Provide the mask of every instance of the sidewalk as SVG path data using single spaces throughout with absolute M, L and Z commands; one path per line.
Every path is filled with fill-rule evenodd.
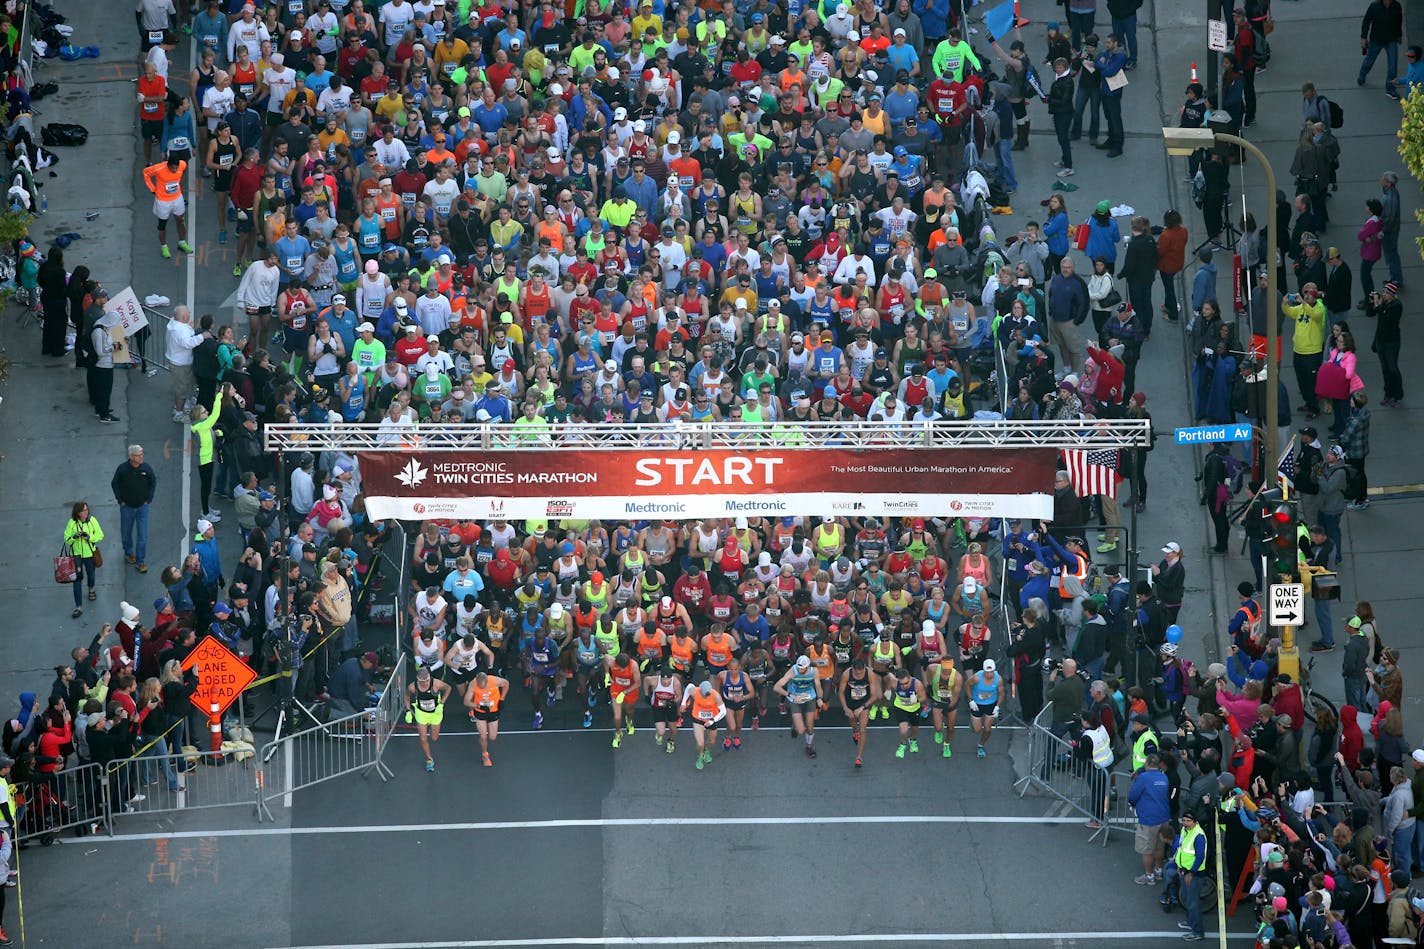
M 1345 127 L 1334 131 L 1342 148 L 1338 191 L 1330 200 L 1331 223 L 1321 236 L 1323 246 L 1338 246 L 1354 277 L 1354 299 L 1359 299 L 1359 249 L 1354 235 L 1366 216 L 1365 199 L 1378 196 L 1380 174 L 1392 170 L 1400 174 L 1403 226 L 1400 243 L 1406 288 L 1404 303 L 1408 313 L 1424 282 L 1424 269 L 1413 240 L 1422 233 L 1413 215 L 1422 194 L 1396 153 L 1399 104 L 1383 95 L 1384 62 L 1382 57 L 1365 88 L 1356 87 L 1358 23 L 1362 9 L 1344 11 L 1320 0 L 1275 3 L 1276 30 L 1271 37 L 1273 56 L 1268 71 L 1257 77 L 1258 121 L 1245 135 L 1262 148 L 1274 166 L 1278 188 L 1292 195 L 1290 167 L 1300 126 L 1300 87 L 1306 80 L 1345 110 Z M 1401 665 L 1406 682 L 1424 678 L 1424 649 L 1405 639 L 1404 630 L 1424 605 L 1424 592 L 1407 586 L 1400 565 L 1424 549 L 1420 533 L 1424 520 L 1415 490 L 1395 491 L 1421 482 L 1410 427 L 1423 421 L 1424 394 L 1406 389 L 1411 401 L 1399 409 L 1381 408 L 1379 362 L 1369 350 L 1374 324 L 1357 310 L 1350 318 L 1360 352 L 1360 373 L 1373 400 L 1369 478 L 1374 493 L 1370 510 L 1347 513 L 1343 527 L 1342 600 L 1335 606 L 1337 644 L 1357 598 L 1372 601 L 1384 642 L 1401 650 Z M 1175 124 L 1192 59 L 1205 76 L 1205 26 L 1193 23 L 1180 9 L 1170 13 L 1180 30 L 1160 30 L 1164 124 Z M 1220 580 L 1215 586 L 1217 628 L 1224 648 L 1226 623 L 1236 607 L 1235 584 L 1252 576 L 1249 566 L 1239 555 L 1241 535 L 1237 531 L 1229 558 L 1218 558 Z M 1257 221 L 1273 220 L 1264 195 L 1264 180 L 1255 163 L 1247 163 L 1232 172 L 1232 198 L 1238 214 L 1243 189 Z M 1320 658 L 1314 674 L 1318 688 L 1331 699 L 1343 698 L 1339 649 Z M 1408 381 L 1424 359 L 1424 337 L 1406 331 L 1401 362 Z M 1292 427 L 1281 432 L 1282 445 L 1305 421 L 1291 367 L 1287 341 L 1284 374 L 1294 410 Z M 1346 55 L 1330 58 L 1327 71 L 1315 70 L 1321 40 L 1329 37 Z M 1189 205 L 1183 159 L 1173 159 L 1170 178 L 1184 205 Z M 1221 276 L 1220 299 L 1230 301 L 1230 256 L 1219 252 L 1214 260 Z M 1309 661 L 1308 645 L 1320 635 L 1312 625 L 1301 634 L 1302 662 Z M 1201 225 L 1199 211 L 1188 216 L 1195 246 Z M 1420 701 L 1406 690 L 1406 720 Z M 1313 424 L 1325 435 L 1330 417 L 1324 416 Z M 1376 266 L 1377 285 L 1388 278 Z
M 83 371 L 75 369 L 72 356 L 60 361 L 39 356 L 39 328 L 20 324 L 13 305 L 0 317 L 0 344 L 12 362 L 0 412 L 0 440 L 6 447 L 0 459 L 0 533 L 19 540 L 0 563 L 0 614 L 14 618 L 0 648 L 0 693 L 9 703 L 20 690 L 47 691 L 54 665 L 67 661 L 71 647 L 87 643 L 104 623 L 118 621 L 120 601 L 130 601 L 151 622 L 162 566 L 176 562 L 187 529 L 178 524 L 184 432 L 170 421 L 169 378 L 116 369 L 113 408 L 122 421 L 115 426 L 97 423 L 87 403 Z M 50 207 L 31 227 L 31 238 L 44 251 L 57 234 L 75 231 L 83 236 L 64 251 L 69 270 L 83 263 L 112 292 L 132 284 L 140 298 L 155 290 L 181 301 L 183 297 L 153 279 L 157 256 L 135 258 L 135 250 L 152 247 L 154 226 L 140 175 L 141 154 L 135 132 L 133 83 L 140 51 L 128 8 L 59 0 L 55 8 L 70 18 L 77 44 L 100 44 L 102 57 L 70 63 L 49 59 L 36 69 L 36 82 L 56 81 L 60 92 L 37 103 L 36 127 L 53 121 L 78 122 L 89 129 L 88 142 L 80 148 L 57 149 L 56 178 L 39 172 Z M 158 477 L 158 493 L 150 514 L 149 573 L 143 576 L 124 564 L 118 510 L 109 487 L 111 474 L 133 442 L 141 443 Z M 85 499 L 106 533 L 104 567 L 98 571 L 97 598 L 77 621 L 68 618 L 72 603 L 70 588 L 53 583 L 51 559 L 58 551 L 69 508 L 76 499 Z M 187 75 L 175 54 L 172 75 Z M 99 212 L 95 221 L 84 220 L 89 211 Z

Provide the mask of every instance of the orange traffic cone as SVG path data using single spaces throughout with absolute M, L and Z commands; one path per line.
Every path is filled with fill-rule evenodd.
M 1191 65 L 1190 79 L 1189 81 L 1194 83 L 1198 82 L 1197 65 L 1194 61 Z

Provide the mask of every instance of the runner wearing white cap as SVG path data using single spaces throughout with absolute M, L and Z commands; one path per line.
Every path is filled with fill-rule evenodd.
M 813 745 L 815 713 L 826 706 L 821 693 L 821 681 L 812 667 L 810 659 L 804 655 L 799 657 L 774 686 L 774 692 L 785 699 L 790 711 L 792 735 L 804 737 L 806 756 L 813 758 L 817 755 Z
M 981 758 L 986 756 L 985 746 L 999 712 L 999 703 L 1003 693 L 1003 681 L 997 672 L 995 662 L 991 659 L 985 659 L 980 670 L 969 677 L 968 684 L 972 728 L 978 737 L 977 756 Z

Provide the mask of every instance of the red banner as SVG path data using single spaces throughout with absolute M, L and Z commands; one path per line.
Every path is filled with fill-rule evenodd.
M 666 451 L 626 449 L 603 451 L 578 450 L 495 452 L 371 452 L 358 455 L 369 514 L 376 518 L 422 519 L 427 517 L 624 519 L 725 517 L 738 515 L 857 514 L 868 516 L 915 515 L 1046 518 L 1052 515 L 1052 492 L 1057 453 L 1054 449 L 940 449 L 829 449 Z

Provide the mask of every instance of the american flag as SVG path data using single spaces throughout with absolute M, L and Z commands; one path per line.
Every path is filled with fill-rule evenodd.
M 1076 495 L 1084 498 L 1094 495 L 1103 495 L 1113 498 L 1117 496 L 1117 483 L 1122 479 L 1118 473 L 1119 453 L 1116 449 L 1093 450 L 1061 450 Z
M 1294 435 L 1287 445 L 1279 461 L 1277 470 L 1279 481 L 1287 487 L 1294 489 L 1294 480 L 1298 472 L 1297 454 L 1294 450 L 1295 442 Z

